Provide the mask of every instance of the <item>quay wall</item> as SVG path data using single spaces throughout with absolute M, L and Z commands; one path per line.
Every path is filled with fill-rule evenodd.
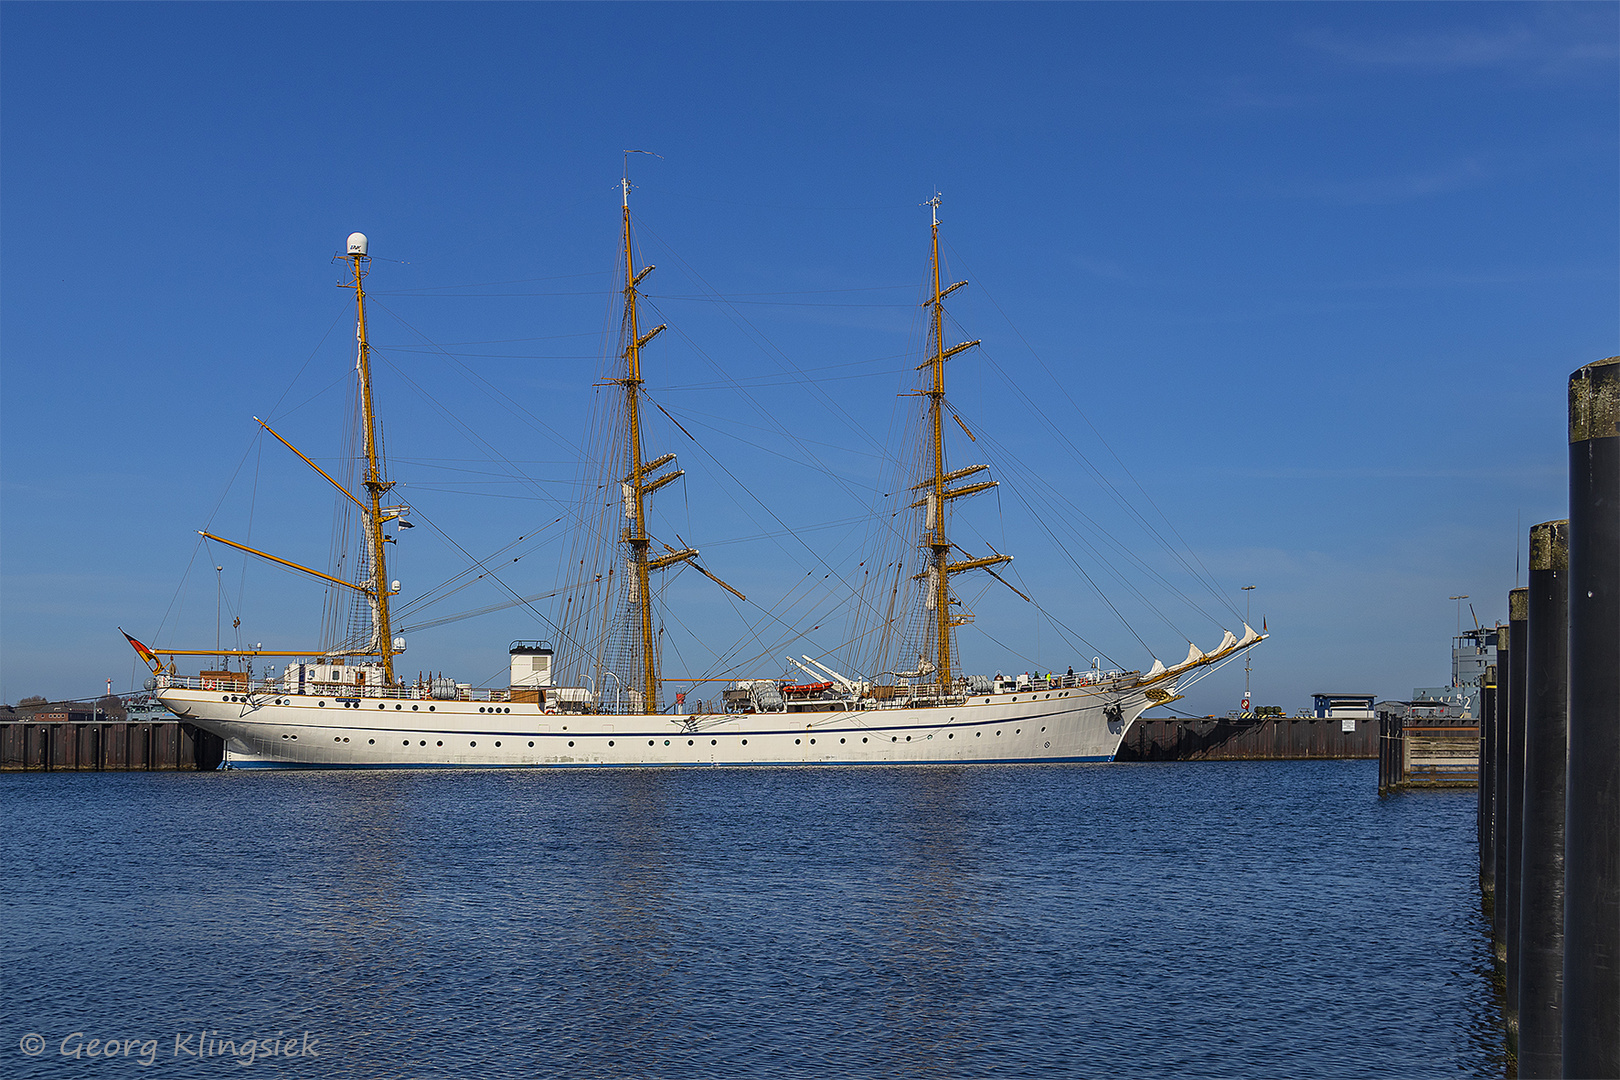
M 0 722 L 0 771 L 119 771 L 142 770 L 209 770 L 217 768 L 223 756 L 223 740 L 184 722 L 155 720 L 136 722 Z
M 1344 719 L 1292 716 L 1255 719 L 1193 719 L 1141 717 L 1126 733 L 1114 760 L 1119 761 L 1362 759 L 1375 759 L 1379 756 L 1380 732 L 1377 719 L 1352 719 L 1354 731 L 1344 731 Z

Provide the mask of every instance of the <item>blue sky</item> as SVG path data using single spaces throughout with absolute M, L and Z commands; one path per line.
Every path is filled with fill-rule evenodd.
M 1047 616 L 990 582 L 963 584 L 977 620 L 961 637 L 970 670 L 1084 667 L 1096 651 L 1134 668 L 1238 629 L 1244 584 L 1276 636 L 1253 655 L 1256 702 L 1302 707 L 1314 689 L 1365 690 L 1391 698 L 1446 679 L 1460 592 L 1486 622 L 1502 618 L 1524 532 L 1566 512 L 1564 389 L 1572 369 L 1620 351 L 1620 8 L 1604 5 L 139 5 L 0 5 L 0 701 L 131 688 L 142 674 L 114 627 L 175 647 L 212 645 L 219 610 L 267 647 L 302 647 L 316 635 L 321 594 L 288 574 L 197 548 L 201 527 L 325 566 L 332 503 L 319 478 L 256 433 L 262 416 L 319 461 L 337 453 L 353 329 L 333 254 L 352 229 L 371 235 L 380 404 L 395 478 L 434 529 L 416 529 L 394 556 L 407 595 L 462 568 L 441 530 L 479 557 L 541 530 L 500 577 L 525 595 L 552 588 L 561 547 L 546 530 L 572 494 L 611 298 L 623 150 L 636 147 L 634 203 L 655 315 L 674 329 L 649 350 L 649 387 L 696 442 L 659 417 L 652 438 L 681 453 L 687 481 L 660 499 L 660 528 L 702 547 L 707 565 L 750 594 L 752 614 L 688 572 L 670 582 L 667 671 L 705 669 L 767 609 L 859 566 L 860 514 L 879 492 L 917 342 L 916 296 L 927 265 L 927 197 L 941 190 L 956 323 L 985 347 L 952 360 L 952 395 L 984 444 L 952 444 L 954 462 L 988 457 L 1004 487 L 961 511 L 960 536 L 1016 554 L 1017 579 Z M 516 608 L 419 632 L 402 665 L 498 682 L 510 639 L 547 636 L 536 617 Z M 1209 677 L 1180 705 L 1199 714 L 1235 706 L 1242 668 Z M 1128 501 L 1220 588 L 1212 597 L 1114 496 Z M 843 623 L 831 618 L 790 651 L 835 650 Z M 793 612 L 820 623 L 835 595 L 830 586 Z M 510 595 L 493 586 L 457 597 L 470 610 Z

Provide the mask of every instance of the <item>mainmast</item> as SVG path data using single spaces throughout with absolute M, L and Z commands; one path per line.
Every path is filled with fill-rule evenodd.
M 363 284 L 368 244 L 365 234 L 355 233 L 348 238 L 346 257 L 352 260 L 357 307 L 358 376 L 360 382 L 366 473 L 363 483 L 367 493 L 369 505 L 363 507 L 366 541 L 369 549 L 372 580 L 368 591 L 373 613 L 373 647 L 382 660 L 386 685 L 394 682 L 392 659 L 393 648 L 388 603 L 390 594 L 386 568 L 383 525 L 398 515 L 385 517 L 381 505 L 382 496 L 394 486 L 393 482 L 382 479 L 379 466 L 379 449 L 376 434 Z
M 946 410 L 945 363 L 949 358 L 980 343 L 977 339 L 946 348 L 943 335 L 945 321 L 944 298 L 968 282 L 963 281 L 941 288 L 938 209 L 942 198 L 936 193 L 927 205 L 932 206 L 931 299 L 925 303 L 931 308 L 930 338 L 933 356 L 918 368 L 931 367 L 931 388 L 921 392 L 929 398 L 929 429 L 931 437 L 931 475 L 914 485 L 913 490 L 926 492 L 912 507 L 926 507 L 923 546 L 930 550 L 925 605 L 931 613 L 931 636 L 935 637 L 936 670 L 940 694 L 951 692 L 953 677 L 952 630 L 970 619 L 952 617 L 951 575 L 1008 562 L 1012 556 L 1002 555 L 951 562 L 950 555 L 953 545 L 948 536 L 946 505 L 952 500 L 997 487 L 997 481 L 984 481 L 953 489 L 946 485 L 989 468 L 979 464 L 947 473 L 944 450 L 944 419 Z M 955 418 L 972 440 L 973 436 L 959 417 Z
M 676 460 L 675 453 L 667 453 L 649 462 L 645 460 L 641 427 L 641 349 L 667 326 L 663 323 L 643 334 L 639 331 L 638 284 L 656 267 L 649 265 L 639 271 L 635 269 L 628 198 L 630 187 L 627 171 L 622 181 L 622 239 L 625 261 L 625 300 L 623 334 L 625 377 L 614 381 L 623 387 L 627 426 L 627 472 L 621 481 L 626 521 L 620 538 L 626 549 L 627 586 L 631 611 L 626 614 L 638 621 L 642 710 L 652 715 L 661 711 L 658 659 L 650 598 L 651 573 L 696 557 L 699 552 L 688 547 L 654 559 L 649 556 L 653 541 L 647 529 L 646 496 L 685 474 L 680 470 L 653 475 Z

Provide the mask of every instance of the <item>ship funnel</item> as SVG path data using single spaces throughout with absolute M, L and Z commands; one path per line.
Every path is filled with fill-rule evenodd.
M 366 256 L 368 248 L 368 240 L 364 233 L 354 232 L 349 235 L 347 242 L 347 255 L 352 256 L 358 255 Z

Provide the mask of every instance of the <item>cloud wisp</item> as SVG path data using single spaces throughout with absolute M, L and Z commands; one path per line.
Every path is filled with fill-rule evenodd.
M 1547 77 L 1579 72 L 1595 65 L 1612 65 L 1620 53 L 1617 43 L 1614 11 L 1612 7 L 1550 6 L 1538 9 L 1535 16 L 1514 23 L 1410 32 L 1378 38 L 1354 36 L 1345 32 L 1316 29 L 1304 34 L 1304 44 L 1353 65 L 1440 72 L 1452 72 L 1471 69 L 1509 68 Z

